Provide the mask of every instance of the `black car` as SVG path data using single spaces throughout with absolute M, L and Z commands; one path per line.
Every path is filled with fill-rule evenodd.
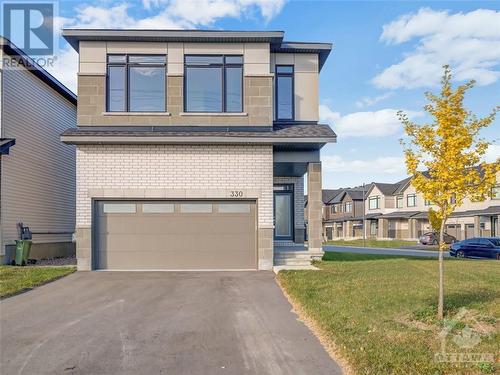
M 433 232 L 426 232 L 428 233 L 424 233 L 419 239 L 419 242 L 424 245 L 437 245 L 439 242 L 439 233 Z M 455 237 L 450 235 L 446 233 L 444 233 L 444 242 L 447 244 L 451 244 L 457 241 Z
M 473 257 L 479 257 L 492 258 L 500 260 L 500 238 L 471 238 L 452 244 L 450 248 L 450 255 L 458 258 Z

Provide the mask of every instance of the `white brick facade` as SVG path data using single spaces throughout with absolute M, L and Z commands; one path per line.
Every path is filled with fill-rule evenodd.
M 88 228 L 91 224 L 91 196 L 109 197 L 120 188 L 124 198 L 140 198 L 141 191 L 145 191 L 143 197 L 153 197 L 149 193 L 167 189 L 173 194 L 170 198 L 226 198 L 231 190 L 241 190 L 246 198 L 258 197 L 258 228 L 271 228 L 273 224 L 273 157 L 272 146 L 220 145 L 78 145 L 77 150 L 77 227 Z M 132 196 L 127 196 L 126 189 L 129 189 Z

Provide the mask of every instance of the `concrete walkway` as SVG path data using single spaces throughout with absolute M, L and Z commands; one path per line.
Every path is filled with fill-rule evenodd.
M 305 325 L 299 321 L 276 283 L 272 271 L 246 272 L 79 272 L 31 291 L 0 302 L 1 374 L 234 374 L 327 374 L 331 375 L 342 374 L 340 369 Z

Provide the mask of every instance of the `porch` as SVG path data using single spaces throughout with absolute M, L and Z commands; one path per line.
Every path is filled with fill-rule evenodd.
M 282 268 L 309 268 L 313 259 L 321 259 L 323 255 L 322 244 L 322 204 L 321 163 L 319 159 L 319 150 L 309 151 L 274 151 L 273 201 L 274 227 L 273 234 L 274 256 L 274 266 Z M 307 202 L 304 194 L 307 188 Z

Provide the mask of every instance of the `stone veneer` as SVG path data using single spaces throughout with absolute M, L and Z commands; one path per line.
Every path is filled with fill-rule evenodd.
M 258 269 L 270 269 L 273 264 L 273 155 L 272 146 L 218 145 L 78 145 L 77 150 L 77 211 L 76 226 L 78 270 L 91 270 L 91 234 L 92 198 L 118 198 L 199 199 L 203 198 L 230 199 L 231 191 L 241 190 L 244 198 L 257 199 L 258 217 Z
M 308 164 L 307 182 L 308 192 L 308 250 L 315 253 L 322 253 L 322 184 L 322 178 L 321 163 L 319 162 Z
M 106 113 L 106 97 L 105 93 L 106 77 L 102 75 L 87 75 L 79 74 L 78 79 L 78 97 L 77 122 L 79 126 L 125 125 L 130 126 L 149 126 L 153 125 L 162 126 L 172 125 L 181 126 L 195 126 L 199 125 L 206 126 L 271 126 L 273 117 L 272 108 L 272 76 L 245 76 L 243 92 L 244 96 L 244 106 L 242 114 L 201 115 L 195 114 L 181 114 L 183 110 L 183 76 L 167 76 L 166 101 L 166 112 L 150 114 L 139 113 L 135 114 L 123 113 Z

